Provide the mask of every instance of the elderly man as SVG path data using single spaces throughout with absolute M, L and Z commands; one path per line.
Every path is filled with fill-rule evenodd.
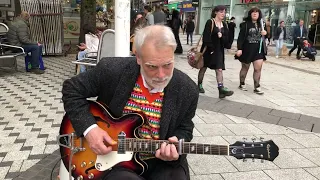
M 64 107 L 78 136 L 84 136 L 88 142 L 91 149 L 97 154 L 108 154 L 111 150 L 111 146 L 106 146 L 103 142 L 114 145 L 116 142 L 110 138 L 107 132 L 103 130 L 96 124 L 96 120 L 91 114 L 89 110 L 89 105 L 86 98 L 92 97 L 96 97 L 108 106 L 113 114 L 118 117 L 128 113 L 139 113 L 143 115 L 146 120 L 143 126 L 139 127 L 139 133 L 141 138 L 158 140 L 158 139 L 167 140 L 171 142 L 177 142 L 180 138 L 188 142 L 193 138 L 192 134 L 194 126 L 192 119 L 195 114 L 199 95 L 197 85 L 184 73 L 174 68 L 174 52 L 176 48 L 176 43 L 175 38 L 170 28 L 162 25 L 152 25 L 144 28 L 138 31 L 135 37 L 136 57 L 103 58 L 94 69 L 67 80 L 63 84 L 62 90 Z M 141 154 L 139 158 L 146 162 L 149 168 L 145 173 L 140 176 L 133 171 L 122 167 L 115 167 L 111 170 L 106 172 L 104 180 L 111 180 L 115 179 L 122 180 L 140 180 L 144 179 L 153 180 L 183 180 L 190 179 L 186 155 L 179 155 L 175 146 L 172 144 L 163 143 L 154 154 Z M 150 111 L 155 112 L 156 116 L 150 115 Z
M 23 48 L 26 53 L 32 52 L 31 53 L 31 63 L 32 69 L 29 71 L 36 74 L 43 74 L 44 72 L 45 71 L 39 69 L 39 59 L 42 53 L 42 45 L 38 42 L 31 41 L 30 34 L 29 24 L 28 19 L 29 21 L 30 16 L 28 12 L 23 11 L 19 17 L 18 17 L 9 25 L 8 40 L 11 45 L 20 46 Z

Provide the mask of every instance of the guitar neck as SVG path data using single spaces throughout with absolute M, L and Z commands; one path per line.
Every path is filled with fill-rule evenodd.
M 159 149 L 164 142 L 166 143 L 173 144 L 176 146 L 177 150 L 180 149 L 179 144 L 178 142 L 174 143 L 164 140 L 149 140 L 130 138 L 128 138 L 124 140 L 126 141 L 121 142 L 124 146 L 127 151 L 140 152 L 147 152 L 152 153 Z M 184 143 L 181 143 L 181 153 L 184 154 L 199 154 L 218 155 L 229 155 L 229 146 L 223 145 L 217 145 L 205 144 L 186 142 L 182 142 Z

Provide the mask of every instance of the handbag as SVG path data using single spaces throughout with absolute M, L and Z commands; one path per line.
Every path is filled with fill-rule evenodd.
M 187 53 L 188 64 L 192 67 L 198 69 L 200 69 L 205 66 L 204 65 L 203 55 L 207 48 L 207 45 L 203 50 L 203 52 L 200 52 L 199 49 L 199 45 L 203 37 L 203 35 L 201 35 L 201 36 L 196 46 L 196 47 L 191 48 Z M 211 32 L 212 33 L 214 25 L 214 21 L 215 20 L 211 19 L 212 23 Z

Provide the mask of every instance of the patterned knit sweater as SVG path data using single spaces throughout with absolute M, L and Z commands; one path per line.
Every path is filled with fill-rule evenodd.
M 164 92 L 159 93 L 155 93 L 151 94 L 147 88 L 143 84 L 143 80 L 140 74 L 137 81 L 129 99 L 124 108 L 123 112 L 124 114 L 133 113 L 139 113 L 145 118 L 145 122 L 143 126 L 138 130 L 141 138 L 159 140 L 160 121 L 162 109 L 162 103 L 164 95 Z M 146 159 L 152 157 L 144 153 L 140 153 L 140 159 Z

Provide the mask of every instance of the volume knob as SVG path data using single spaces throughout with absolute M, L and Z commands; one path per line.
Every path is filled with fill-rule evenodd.
M 89 179 L 93 179 L 94 178 L 94 174 L 92 173 L 91 172 L 88 176 Z
M 83 180 L 83 176 L 81 175 L 77 177 L 77 180 Z

